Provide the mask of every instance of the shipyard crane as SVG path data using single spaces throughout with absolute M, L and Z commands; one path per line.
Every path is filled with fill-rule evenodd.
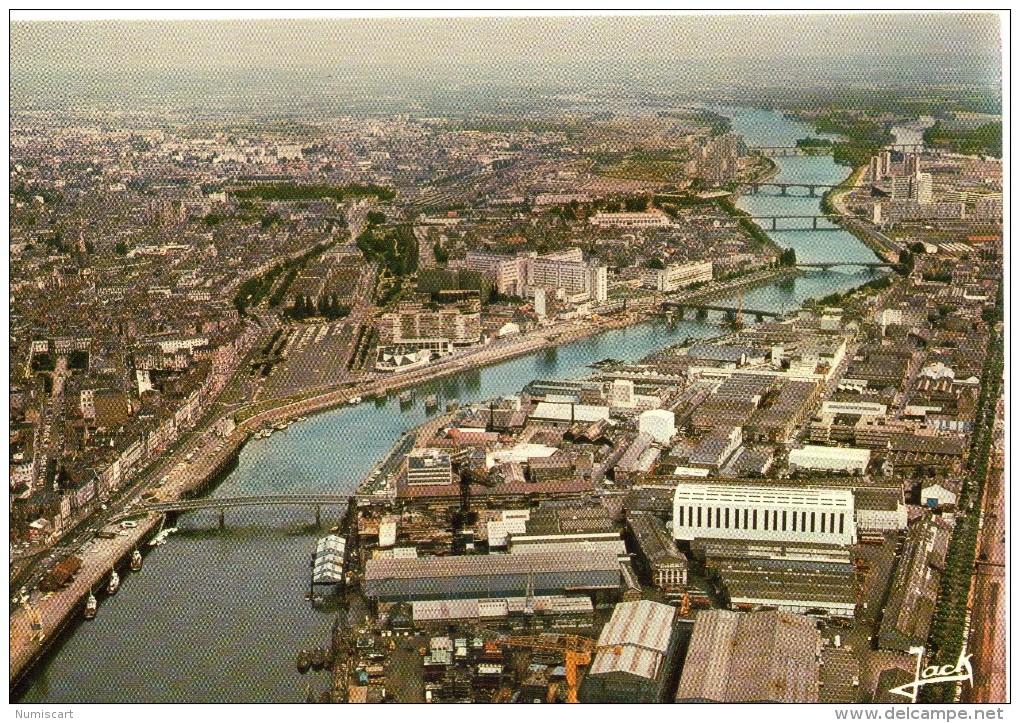
M 743 313 L 743 303 L 742 292 L 738 291 L 738 306 L 733 323 L 733 328 L 738 331 L 744 328 Z
M 22 602 L 29 618 L 30 626 L 30 634 L 29 639 L 41 643 L 46 637 L 43 628 L 42 620 L 39 613 L 30 603 L 27 599 Z
M 578 667 L 590 664 L 597 642 L 593 639 L 576 635 L 545 634 L 528 636 L 502 636 L 496 641 L 505 646 L 529 649 L 560 652 L 564 654 L 565 660 L 567 694 L 566 698 L 568 703 L 578 703 Z

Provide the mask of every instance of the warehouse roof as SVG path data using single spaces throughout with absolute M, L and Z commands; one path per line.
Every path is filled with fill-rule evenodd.
M 853 497 L 850 489 L 831 489 L 790 487 L 752 484 L 729 485 L 723 484 L 694 482 L 690 480 L 685 480 L 676 487 L 675 499 L 693 502 L 727 502 L 765 504 L 781 504 L 793 506 L 805 506 L 830 505 L 838 507 L 853 507 Z
M 660 518 L 648 512 L 638 511 L 629 511 L 625 517 L 643 554 L 654 565 L 677 564 L 686 566 L 687 558 L 678 548 L 667 532 L 665 526 Z
M 609 419 L 609 407 L 605 406 L 578 404 L 550 402 L 538 402 L 531 414 L 531 418 L 567 422 L 594 422 L 600 419 Z
M 703 700 L 722 702 L 818 702 L 818 655 L 820 639 L 814 620 L 808 617 L 773 611 L 742 613 L 723 610 L 707 610 L 698 613 L 676 697 L 678 701 Z
M 600 635 L 589 675 L 623 672 L 653 680 L 657 679 L 662 671 L 671 640 L 676 609 L 670 606 L 647 600 L 620 603 L 615 607 L 612 617 Z
M 391 578 L 398 579 L 411 579 L 422 576 L 435 577 L 457 577 L 465 575 L 495 575 L 534 571 L 553 572 L 579 570 L 618 570 L 618 562 L 612 553 L 564 552 L 560 553 L 537 553 L 526 557 L 526 563 L 521 556 L 501 555 L 481 555 L 430 557 L 407 559 L 374 559 L 367 561 L 365 572 L 366 582 Z
M 804 460 L 812 460 L 820 458 L 831 460 L 852 462 L 866 464 L 870 461 L 871 452 L 869 449 L 836 447 L 815 445 L 804 445 L 803 447 L 791 449 L 789 453 L 790 464 L 796 464 Z

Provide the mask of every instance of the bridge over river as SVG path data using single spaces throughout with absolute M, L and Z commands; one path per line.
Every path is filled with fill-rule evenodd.
M 200 510 L 219 510 L 219 520 L 221 528 L 225 526 L 225 510 L 229 508 L 279 506 L 299 506 L 314 507 L 317 527 L 321 524 L 321 507 L 326 506 L 346 506 L 353 498 L 348 494 L 292 494 L 290 495 L 256 495 L 240 497 L 214 497 L 195 499 L 185 499 L 167 502 L 151 503 L 141 508 L 147 511 L 167 513 L 174 512 L 184 512 Z

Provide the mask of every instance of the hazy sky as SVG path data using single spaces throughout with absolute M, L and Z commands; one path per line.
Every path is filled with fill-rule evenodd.
M 553 63 L 583 59 L 650 58 L 677 59 L 713 57 L 823 56 L 833 58 L 877 55 L 998 54 L 999 20 L 995 14 L 937 14 L 782 15 L 549 18 L 253 20 L 153 22 L 14 22 L 11 27 L 11 74 L 47 69 L 126 69 L 136 66 L 172 68 L 211 66 L 240 69 L 269 65 L 286 67 L 355 62 L 414 65 L 546 59 Z
M 140 104 L 205 105 L 215 98 L 258 106 L 295 104 L 299 95 L 323 103 L 340 96 L 365 99 L 446 97 L 469 88 L 498 95 L 502 89 L 516 89 L 520 97 L 624 86 L 641 90 L 703 93 L 705 89 L 907 84 L 923 93 L 925 86 L 999 84 L 1001 75 L 1000 18 L 997 14 L 927 13 L 804 14 L 342 19 L 281 19 L 85 21 L 16 21 L 11 24 L 11 106 Z

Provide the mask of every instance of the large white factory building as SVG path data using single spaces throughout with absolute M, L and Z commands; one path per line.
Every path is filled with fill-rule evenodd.
M 673 531 L 675 539 L 683 542 L 698 539 L 725 539 L 853 545 L 856 541 L 856 530 L 853 495 L 849 489 L 828 489 L 718 484 L 678 484 L 674 498 Z

